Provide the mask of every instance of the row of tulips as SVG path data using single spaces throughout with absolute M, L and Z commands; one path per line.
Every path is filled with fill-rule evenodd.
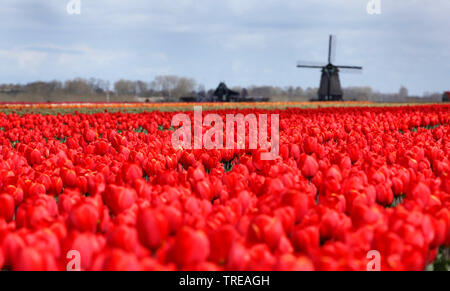
M 249 102 L 227 103 L 178 103 L 174 102 L 168 103 L 154 103 L 112 102 L 108 103 L 104 102 L 94 102 L 90 103 L 84 102 L 64 102 L 40 103 L 10 102 L 4 103 L 0 102 L 0 109 L 12 109 L 16 110 L 27 109 L 66 109 L 75 108 L 73 109 L 82 108 L 119 108 L 121 109 L 138 107 L 141 108 L 185 108 L 187 109 L 192 108 L 193 105 L 198 106 L 205 106 L 217 108 L 221 108 L 226 107 L 231 108 L 252 107 L 287 107 L 310 106 L 317 106 L 317 102 Z M 331 106 L 341 106 L 344 104 L 347 106 L 356 106 L 373 105 L 373 102 L 363 101 L 348 101 L 344 102 L 328 101 L 326 102 L 321 102 L 320 105 Z
M 417 107 L 298 109 L 276 110 L 240 110 L 239 114 L 267 113 L 280 115 L 280 156 L 272 161 L 261 161 L 262 150 L 182 150 L 171 147 L 171 119 L 177 113 L 161 112 L 133 114 L 115 113 L 60 115 L 0 115 L 0 269 L 17 270 L 66 270 L 73 250 L 80 254 L 80 269 L 85 270 L 367 270 L 367 252 L 379 251 L 381 270 L 423 270 L 435 260 L 439 247 L 450 247 L 450 128 L 450 105 Z M 223 116 L 237 111 L 223 110 L 213 112 Z

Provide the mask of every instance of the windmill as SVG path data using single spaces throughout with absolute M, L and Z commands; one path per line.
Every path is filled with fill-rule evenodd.
M 322 73 L 321 77 L 320 86 L 318 93 L 319 101 L 337 100 L 342 101 L 343 99 L 343 93 L 340 82 L 339 73 L 341 69 L 352 70 L 362 70 L 362 67 L 356 66 L 338 66 L 334 65 L 334 59 L 336 39 L 334 36 L 330 35 L 329 42 L 328 60 L 328 64 L 313 64 L 309 62 L 298 62 L 297 67 L 300 68 L 315 68 L 322 69 Z

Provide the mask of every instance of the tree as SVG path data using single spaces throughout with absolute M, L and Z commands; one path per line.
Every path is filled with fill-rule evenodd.
M 163 76 L 156 76 L 154 81 L 152 82 L 153 86 L 156 90 L 161 92 L 163 96 L 169 99 L 172 99 L 172 92 L 176 86 L 178 78 L 177 76 L 167 75 Z
M 399 91 L 399 95 L 398 93 L 400 99 L 404 99 L 408 97 L 408 93 L 409 93 L 408 89 L 406 87 L 402 86 Z
M 65 82 L 64 87 L 65 92 L 70 95 L 85 96 L 92 95 L 93 91 L 87 80 L 80 78 L 76 78 L 73 80 L 69 80 Z
M 177 98 L 186 97 L 187 97 L 192 94 L 192 91 L 195 91 L 196 83 L 194 79 L 181 77 L 176 80 L 176 84 L 174 89 L 173 90 L 173 97 Z
M 308 87 L 305 91 L 304 93 L 306 98 L 311 100 L 313 99 L 317 99 L 318 97 L 318 88 L 312 88 Z
M 117 96 L 136 96 L 137 94 L 137 86 L 136 82 L 122 79 L 114 83 L 114 90 Z
M 203 84 L 199 84 L 201 85 L 198 85 L 197 92 L 197 96 L 198 96 L 200 101 L 202 101 L 206 99 L 207 95 L 206 89 L 204 85 Z
M 99 94 L 104 94 L 108 92 L 109 90 L 109 81 L 101 80 L 103 79 L 90 78 L 88 82 L 88 84 L 91 88 L 94 93 Z
M 194 91 L 196 86 L 196 81 L 191 78 L 180 77 L 172 75 L 166 75 L 164 76 L 156 76 L 154 81 L 151 84 L 151 88 L 162 93 L 162 95 L 170 101 L 176 101 L 182 97 L 187 97 L 192 94 L 192 91 Z
M 136 83 L 137 94 L 142 97 L 149 97 L 149 86 L 148 84 L 144 82 L 139 80 Z
M 249 94 L 247 89 L 245 87 L 243 90 L 242 88 L 241 94 L 242 98 L 248 98 Z
M 348 100 L 366 101 L 371 100 L 373 96 L 373 92 L 371 87 L 346 87 L 348 88 L 343 88 L 344 95 L 344 99 L 350 101 Z

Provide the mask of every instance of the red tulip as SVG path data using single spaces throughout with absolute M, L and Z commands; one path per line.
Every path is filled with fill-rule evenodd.
M 303 146 L 305 153 L 310 154 L 314 153 L 316 151 L 317 147 L 317 139 L 313 137 L 308 136 L 304 141 L 304 142 Z
M 137 195 L 135 190 L 131 188 L 127 188 L 118 186 L 111 185 L 107 187 L 107 188 L 103 197 L 105 203 L 115 214 L 119 214 L 123 211 L 131 207 L 135 202 L 137 198 Z
M 107 153 L 108 149 L 108 144 L 104 141 L 102 140 L 95 143 L 95 153 L 99 155 L 105 155 Z
M 96 235 L 92 233 L 84 232 L 86 233 L 81 233 L 74 231 L 68 237 L 65 242 L 64 248 L 64 259 L 69 251 L 75 251 L 79 252 L 80 256 L 80 262 L 82 270 L 90 270 L 95 256 L 97 254 L 103 249 L 105 245 L 105 241 L 103 237 Z M 66 264 L 69 262 L 65 258 L 64 263 Z
M 276 259 L 271 253 L 267 245 L 262 244 L 258 244 L 253 247 L 249 250 L 250 256 L 250 260 L 247 267 L 249 271 L 264 271 L 271 270 L 274 266 L 276 263 Z
M 143 177 L 143 173 L 141 168 L 137 165 L 135 164 L 125 164 L 122 168 L 122 177 L 125 182 L 131 184 L 136 180 Z
M 220 265 L 224 265 L 229 257 L 230 251 L 234 243 L 238 236 L 237 232 L 233 227 L 229 225 L 230 226 L 225 226 L 213 232 L 210 236 L 210 247 L 211 251 L 210 256 L 210 260 Z
M 90 143 L 88 142 L 93 142 L 97 137 L 97 133 L 93 130 L 91 129 L 87 129 L 89 130 L 86 130 L 84 137 L 86 141 L 86 142 Z
M 164 207 L 162 211 L 164 212 L 164 214 L 168 221 L 169 227 L 169 231 L 171 234 L 175 234 L 181 227 L 183 222 L 182 213 L 181 211 L 174 207 L 170 206 L 166 207 Z
M 311 226 L 303 229 L 299 229 L 295 231 L 294 230 L 293 239 L 293 244 L 295 248 L 296 251 L 301 252 L 310 253 L 315 250 L 319 247 L 320 239 L 319 228 L 316 226 Z
M 307 178 L 311 178 L 315 176 L 319 169 L 319 166 L 317 162 L 314 158 L 314 157 L 307 155 L 303 155 L 300 159 L 301 170 L 303 175 Z
M 0 197 L 0 218 L 3 218 L 7 221 L 5 222 L 9 222 L 13 219 L 15 211 L 15 204 L 14 199 L 11 195 L 7 194 L 1 194 Z
M 81 202 L 77 205 L 71 209 L 69 216 L 70 225 L 75 229 L 81 232 L 91 232 L 95 234 L 99 220 L 99 214 L 97 209 L 93 205 L 86 203 Z
M 138 232 L 139 238 L 142 244 L 151 249 L 155 249 L 161 246 L 161 245 L 167 238 L 169 234 L 169 224 L 168 220 L 162 211 L 147 208 L 139 210 L 136 223 Z
M 250 225 L 248 233 L 249 241 L 252 243 L 265 242 L 273 251 L 277 248 L 283 233 L 283 225 L 278 219 L 274 218 L 264 215 L 260 215 L 255 218 Z
M 376 186 L 377 196 L 377 202 L 383 205 L 387 206 L 392 204 L 394 199 L 394 195 L 391 188 L 386 185 L 382 184 L 380 184 Z
M 200 231 L 196 231 L 190 228 L 184 227 L 178 233 L 172 251 L 174 260 L 177 265 L 186 267 L 194 265 L 203 262 L 208 258 L 210 251 L 210 245 L 209 241 L 207 237 L 204 233 Z
M 100 270 L 111 271 L 138 271 L 142 269 L 136 257 L 132 254 L 126 253 L 125 251 L 118 249 L 113 249 L 109 250 L 103 254 L 98 256 L 93 264 L 92 270 L 96 271 Z
M 23 238 L 16 233 L 8 233 L 10 234 L 6 235 L 2 243 L 3 252 L 4 258 L 4 264 L 8 266 L 10 266 L 13 264 L 14 260 L 18 258 L 19 254 L 21 251 L 25 246 L 25 242 Z
M 314 266 L 311 260 L 306 257 L 303 256 L 297 257 L 291 254 L 287 254 L 282 256 L 277 264 L 276 269 L 279 271 L 314 271 Z
M 303 194 L 292 191 L 288 193 L 283 196 L 283 205 L 290 206 L 292 206 L 295 210 L 296 223 L 301 222 L 301 221 L 308 212 L 314 205 L 315 204 L 314 199 L 313 197 Z
M 430 198 L 431 192 L 428 186 L 422 183 L 420 183 L 414 187 L 410 195 L 412 199 L 417 202 L 421 204 L 419 205 L 426 206 L 428 203 Z
M 29 164 L 33 165 L 40 164 L 42 159 L 42 157 L 40 151 L 36 149 L 35 149 L 31 151 L 29 155 L 29 159 L 28 160 Z
M 62 172 L 62 179 L 65 187 L 75 187 L 76 185 L 76 180 L 77 176 L 74 170 L 70 169 L 64 169 Z
M 0 249 L 0 269 L 3 269 L 4 263 L 5 261 L 2 249 Z
M 250 256 L 247 250 L 244 245 L 239 242 L 233 243 L 230 249 L 230 250 L 227 262 L 227 270 L 236 270 L 241 271 L 246 269 L 248 264 L 250 260 Z
M 31 247 L 25 247 L 18 252 L 18 256 L 14 259 L 12 267 L 13 271 L 47 271 L 46 260 L 46 254 L 38 250 Z

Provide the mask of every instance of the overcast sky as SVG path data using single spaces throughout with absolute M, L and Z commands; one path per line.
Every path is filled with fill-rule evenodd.
M 94 77 L 114 81 L 121 78 L 149 81 L 159 74 L 171 74 L 192 77 L 209 88 L 214 87 L 221 81 L 226 81 L 229 86 L 270 85 L 287 86 L 318 87 L 320 70 L 300 70 L 295 67 L 297 60 L 324 62 L 327 56 L 328 34 L 335 34 L 338 38 L 336 64 L 359 65 L 365 67 L 362 74 L 341 74 L 342 86 L 358 86 L 369 85 L 382 92 L 395 92 L 403 85 L 407 86 L 412 94 L 421 94 L 426 91 L 442 91 L 450 89 L 450 0 L 381 0 L 381 15 L 368 15 L 366 7 L 369 0 L 102 0 L 81 0 L 81 15 L 69 15 L 65 7 L 70 0 L 2 0 L 0 6 L 0 83 L 58 79 L 63 80 L 76 77 Z

